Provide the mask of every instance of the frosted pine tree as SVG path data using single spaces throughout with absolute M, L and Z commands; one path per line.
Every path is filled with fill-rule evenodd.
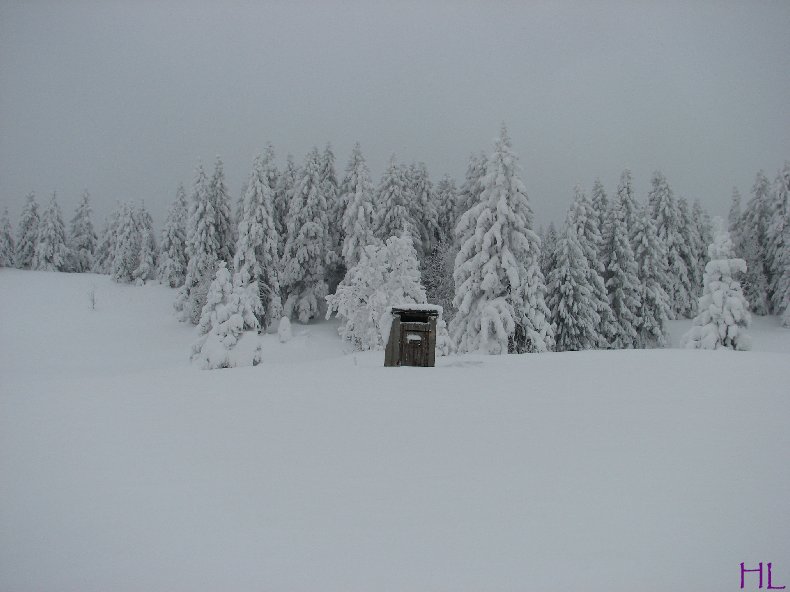
M 15 266 L 21 269 L 30 269 L 34 258 L 36 245 L 38 241 L 39 218 L 38 209 L 38 205 L 35 199 L 35 194 L 31 192 L 27 197 L 19 221 L 15 246 Z
M 216 216 L 213 205 L 209 197 L 208 181 L 202 166 L 198 164 L 190 206 L 189 218 L 187 224 L 187 235 L 186 250 L 188 263 L 184 286 L 180 289 L 174 306 L 179 314 L 180 320 L 198 323 L 210 282 L 214 276 L 218 259 L 219 245 L 216 228 Z
M 637 347 L 644 348 L 664 347 L 668 344 L 667 323 L 671 310 L 668 296 L 663 286 L 668 285 L 664 267 L 666 258 L 664 245 L 658 238 L 655 225 L 647 207 L 635 211 L 632 241 L 639 283 L 641 307 L 639 311 L 637 330 Z
M 267 177 L 267 156 L 261 155 L 256 158 L 247 186 L 247 192 L 245 196 L 244 215 L 239 224 L 239 234 L 234 261 L 234 284 L 239 290 L 248 294 L 249 304 L 255 315 L 261 328 L 267 330 L 282 317 L 282 309 L 279 278 L 277 245 L 278 238 L 274 222 L 274 195 Z
M 553 347 L 553 334 L 547 318 L 549 313 L 544 300 L 545 290 L 544 279 L 539 267 L 540 240 L 532 229 L 533 217 L 524 185 L 519 177 L 519 167 L 506 130 L 503 125 L 493 153 L 486 163 L 486 172 L 481 181 L 482 190 L 479 202 L 462 215 L 456 228 L 456 239 L 461 248 L 455 260 L 454 278 L 455 290 L 454 306 L 457 312 L 450 325 L 450 332 L 460 352 L 481 350 L 491 354 L 514 352 L 545 351 Z
M 784 326 L 790 326 L 790 277 L 790 161 L 786 161 L 782 169 L 777 176 L 772 194 L 770 210 L 770 221 L 767 231 L 767 257 L 771 270 L 771 281 L 770 285 L 772 310 L 774 314 L 783 315 L 783 322 Z
M 71 271 L 80 273 L 92 271 L 94 262 L 94 256 L 97 245 L 97 237 L 91 219 L 91 209 L 89 201 L 89 193 L 85 191 L 75 214 L 71 221 L 71 229 L 69 241 L 69 267 Z
M 327 319 L 334 313 L 343 321 L 337 330 L 342 338 L 350 342 L 359 350 L 380 349 L 384 347 L 389 332 L 392 306 L 414 303 L 423 304 L 427 302 L 425 291 L 420 283 L 420 273 L 418 260 L 411 236 L 407 232 L 399 236 L 390 237 L 384 244 L 370 245 L 363 248 L 359 262 L 351 268 L 338 286 L 336 293 L 326 297 L 328 305 Z
M 343 202 L 347 204 L 342 220 L 343 232 L 343 241 L 342 254 L 346 269 L 350 269 L 359 261 L 361 253 L 365 246 L 375 244 L 378 240 L 375 235 L 376 225 L 376 214 L 374 208 L 374 189 L 366 162 L 361 152 L 360 143 L 356 143 L 352 151 L 341 188 Z
M 610 223 L 609 201 L 604 187 L 599 178 L 596 178 L 593 185 L 591 201 L 591 205 L 594 216 L 601 238 L 601 250 L 599 254 L 600 260 L 603 264 L 605 269 L 605 279 L 608 279 L 607 271 L 608 259 L 607 249 L 611 242 L 610 229 L 609 225 Z
M 570 213 L 570 219 L 575 226 L 580 245 L 587 260 L 589 277 L 588 281 L 591 291 L 591 297 L 596 307 L 600 324 L 598 328 L 599 342 L 598 347 L 603 348 L 610 347 L 613 341 L 617 340 L 618 330 L 618 324 L 611 309 L 605 282 L 605 266 L 599 255 L 601 250 L 602 240 L 598 226 L 597 218 L 584 192 L 578 185 L 575 189 L 575 196 Z
M 7 208 L 5 208 L 2 217 L 0 217 L 0 267 L 13 267 L 15 260 L 14 240 L 12 235 L 12 231 Z
M 694 319 L 692 329 L 683 336 L 682 343 L 684 347 L 691 349 L 716 349 L 725 348 L 739 350 L 747 350 L 751 348 L 751 340 L 745 332 L 750 322 L 749 308 L 735 275 L 747 271 L 743 259 L 735 258 L 733 245 L 728 232 L 724 229 L 722 223 L 714 235 L 714 242 L 709 247 L 709 261 L 705 269 L 703 293 L 699 300 L 697 315 Z
M 230 273 L 224 261 L 219 261 L 214 278 L 209 287 L 198 325 L 201 338 L 193 345 L 191 358 L 204 369 L 226 368 L 258 365 L 261 360 L 260 342 L 257 333 L 257 320 L 247 300 L 239 290 L 234 288 Z
M 217 155 L 215 163 L 215 169 L 209 184 L 209 198 L 214 209 L 215 215 L 216 238 L 218 245 L 217 258 L 231 264 L 233 258 L 234 241 L 230 205 L 230 200 L 225 183 L 224 168 L 221 158 Z
M 541 270 L 545 278 L 548 278 L 550 272 L 554 266 L 554 256 L 556 251 L 559 238 L 554 222 L 551 221 L 546 231 L 545 236 L 542 242 L 541 251 L 540 264 Z
M 120 283 L 128 283 L 134 280 L 134 273 L 140 262 L 140 254 L 142 242 L 139 223 L 135 211 L 135 207 L 128 203 L 123 203 L 118 218 L 115 243 L 112 257 L 110 273 L 113 280 Z
M 110 274 L 111 270 L 117 236 L 117 227 L 122 205 L 117 203 L 109 217 L 106 218 L 95 252 L 93 270 L 95 273 Z
M 285 247 L 283 275 L 281 281 L 283 292 L 287 295 L 284 306 L 284 314 L 290 318 L 297 318 L 304 323 L 320 315 L 328 289 L 326 278 L 330 239 L 328 232 L 327 205 L 321 190 L 321 172 L 320 155 L 316 147 L 307 156 L 294 190 L 288 214 L 288 235 Z
M 752 191 L 752 195 L 741 217 L 741 253 L 747 265 L 747 271 L 742 280 L 742 285 L 746 299 L 750 304 L 752 312 L 763 316 L 770 312 L 769 289 L 769 279 L 770 275 L 767 264 L 767 233 L 769 222 L 770 185 L 762 170 L 757 175 Z
M 375 209 L 378 216 L 376 235 L 381 241 L 385 241 L 392 236 L 399 236 L 405 227 L 411 237 L 421 237 L 418 225 L 412 217 L 410 206 L 410 201 L 412 194 L 408 184 L 408 180 L 404 174 L 404 168 L 398 165 L 394 153 L 383 175 L 376 194 Z
M 557 351 L 573 351 L 597 348 L 602 339 L 599 331 L 600 318 L 591 283 L 591 272 L 578 235 L 572 213 L 569 212 L 563 233 L 559 238 L 555 255 L 555 264 L 548 277 L 549 306 Z
M 682 255 L 681 246 L 683 239 L 681 231 L 681 215 L 673 193 L 669 186 L 663 173 L 656 171 L 652 179 L 652 188 L 648 196 L 648 202 L 656 228 L 657 236 L 663 243 L 665 247 L 665 265 L 667 284 L 663 287 L 669 296 L 672 313 L 672 318 L 680 317 L 691 308 L 691 285 L 688 273 L 688 269 Z
M 346 270 L 342 254 L 342 248 L 344 239 L 342 222 L 347 203 L 345 192 L 341 191 L 338 185 L 335 166 L 335 157 L 330 144 L 328 142 L 321 157 L 321 190 L 327 205 L 328 235 L 327 268 L 327 279 L 329 292 L 333 292 L 344 275 Z
M 454 296 L 454 282 L 453 278 L 455 251 L 452 241 L 439 241 L 425 258 L 422 268 L 422 283 L 425 288 L 428 300 L 431 304 L 436 304 L 442 307 L 444 319 L 452 319 L 455 312 L 452 304 Z
M 699 264 L 699 250 L 703 249 L 702 239 L 697 232 L 697 227 L 693 218 L 688 202 L 684 197 L 680 196 L 677 201 L 681 224 L 680 233 L 682 240 L 678 246 L 678 250 L 686 266 L 689 283 L 689 292 L 690 298 L 688 307 L 682 314 L 687 317 L 693 316 L 696 312 L 696 295 L 701 293 L 702 285 L 703 268 Z
M 458 195 L 458 191 L 455 181 L 447 175 L 444 175 L 437 185 L 435 195 L 435 199 L 438 216 L 439 238 L 439 242 L 452 242 L 454 235 L 454 229 L 457 221 L 456 214 Z
M 168 211 L 161 237 L 159 253 L 159 264 L 157 272 L 158 280 L 174 289 L 183 285 L 185 278 L 187 262 L 186 255 L 186 229 L 187 207 L 186 194 L 183 186 L 179 184 L 175 200 Z
M 67 270 L 69 253 L 66 243 L 66 235 L 61 211 L 56 199 L 56 195 L 53 191 L 51 199 L 41 218 L 38 230 L 38 237 L 31 266 L 34 269 L 46 271 L 63 271 Z
M 464 183 L 462 185 L 459 191 L 456 203 L 455 217 L 456 225 L 462 215 L 472 207 L 479 202 L 482 189 L 481 180 L 485 172 L 485 167 L 487 156 L 482 152 L 478 155 L 472 154 L 469 160 Z
M 732 188 L 731 203 L 728 216 L 728 227 L 730 235 L 734 240 L 736 246 L 739 242 L 739 235 L 741 215 L 741 196 L 737 186 Z
M 640 291 L 641 287 L 638 275 L 638 268 L 627 231 L 624 212 L 617 202 L 610 210 L 607 225 L 609 229 L 604 251 L 607 262 L 607 278 L 606 285 L 609 297 L 609 303 L 618 326 L 616 333 L 611 341 L 611 347 L 618 349 L 630 349 L 638 346 L 637 328 L 640 323 L 641 296 Z
M 145 230 L 141 229 L 140 244 L 139 262 L 132 275 L 137 285 L 143 285 L 147 280 L 154 279 L 156 272 L 156 256 L 157 248 L 153 232 L 151 229 Z
M 411 189 L 411 198 L 407 203 L 411 217 L 415 222 L 420 233 L 419 238 L 418 253 L 423 256 L 431 251 L 440 233 L 438 219 L 438 212 L 432 183 L 425 163 L 411 164 L 407 174 Z
M 632 178 L 630 170 L 626 169 L 621 173 L 620 180 L 618 186 L 616 199 L 622 212 L 623 217 L 629 236 L 633 237 L 637 218 L 640 214 L 639 212 L 640 208 L 634 195 L 632 183 Z
M 284 254 L 285 246 L 288 236 L 288 228 L 287 223 L 289 208 L 292 199 L 298 172 L 292 155 L 287 154 L 286 165 L 282 173 L 279 177 L 276 189 L 274 195 L 274 221 L 278 236 L 278 254 L 282 258 Z

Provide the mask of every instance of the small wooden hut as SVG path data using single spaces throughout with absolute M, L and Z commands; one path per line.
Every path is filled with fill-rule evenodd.
M 435 366 L 435 356 L 437 320 L 442 310 L 440 306 L 425 304 L 409 304 L 391 307 L 393 317 L 385 352 L 385 366 L 414 366 L 431 367 Z

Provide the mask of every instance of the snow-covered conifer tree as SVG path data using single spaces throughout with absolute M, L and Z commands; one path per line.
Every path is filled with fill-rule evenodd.
M 15 247 L 15 266 L 21 269 L 29 269 L 32 265 L 38 240 L 39 222 L 38 205 L 35 199 L 35 194 L 31 192 L 26 198 L 26 202 L 23 208 L 18 225 L 17 236 Z
M 593 185 L 591 201 L 592 212 L 594 216 L 593 219 L 596 223 L 601 237 L 601 250 L 599 254 L 600 260 L 604 266 L 604 277 L 608 280 L 608 248 L 611 244 L 611 240 L 609 224 L 610 222 L 609 201 L 604 187 L 599 178 L 596 178 Z
M 638 209 L 635 213 L 632 241 L 634 248 L 634 257 L 637 267 L 637 275 L 639 280 L 641 309 L 639 310 L 637 332 L 638 336 L 637 347 L 645 348 L 666 347 L 668 340 L 666 325 L 671 311 L 669 297 L 663 287 L 667 284 L 664 267 L 666 259 L 663 242 L 658 238 L 654 222 L 647 207 Z
M 225 183 L 224 168 L 221 158 L 217 155 L 215 163 L 215 169 L 209 184 L 209 198 L 214 209 L 215 217 L 216 238 L 218 245 L 217 257 L 222 260 L 231 263 L 233 259 L 233 251 L 234 247 L 232 222 L 230 206 L 230 200 Z
M 464 182 L 459 191 L 456 203 L 455 218 L 457 224 L 461 216 L 472 207 L 479 202 L 480 196 L 482 189 L 481 180 L 485 172 L 485 166 L 487 158 L 483 151 L 478 155 L 472 154 L 469 160 Z
M 734 237 L 734 244 L 737 245 L 739 241 L 739 237 L 738 234 L 740 229 L 741 211 L 741 195 L 737 187 L 733 187 L 732 191 L 731 202 L 728 218 L 728 228 L 731 237 Z
M 767 259 L 771 268 L 771 303 L 774 314 L 783 315 L 783 322 L 784 326 L 790 326 L 790 277 L 790 161 L 786 161 L 782 169 L 777 176 L 771 198 L 770 215 L 770 221 L 767 231 Z
M 428 302 L 439 305 L 443 308 L 443 316 L 445 320 L 453 318 L 455 312 L 452 304 L 454 296 L 454 281 L 453 277 L 455 253 L 453 242 L 449 239 L 437 242 L 432 251 L 425 258 L 422 268 L 422 282 L 426 291 Z
M 600 324 L 598 328 L 599 342 L 598 347 L 603 348 L 610 347 L 617 337 L 618 325 L 610 306 L 605 281 L 605 268 L 600 256 L 602 240 L 599 230 L 596 216 L 587 197 L 578 185 L 575 189 L 575 197 L 570 210 L 570 218 L 576 229 L 579 242 L 587 260 L 589 278 L 588 282 L 591 290 L 591 296 L 596 307 Z
M 134 272 L 139 265 L 142 240 L 139 222 L 136 215 L 134 206 L 128 203 L 123 203 L 118 218 L 115 243 L 113 252 L 110 272 L 113 280 L 120 283 L 128 283 L 134 280 Z
M 209 287 L 198 325 L 201 337 L 192 347 L 192 359 L 204 369 L 226 368 L 257 365 L 261 360 L 260 342 L 257 333 L 257 321 L 248 301 L 233 285 L 230 273 L 224 261 L 218 261 L 216 274 Z
M 548 282 L 549 305 L 557 351 L 573 351 L 597 348 L 601 341 L 599 308 L 595 300 L 592 286 L 590 282 L 592 275 L 578 235 L 577 227 L 573 218 L 573 213 L 569 211 L 564 230 L 557 243 L 557 249 L 554 256 L 555 264 L 549 275 Z
M 216 227 L 216 216 L 212 202 L 209 197 L 208 181 L 202 165 L 198 165 L 190 206 L 190 210 L 187 226 L 186 252 L 188 261 L 185 282 L 180 290 L 174 305 L 181 321 L 189 321 L 196 325 L 199 320 L 209 286 L 215 273 L 218 258 L 219 248 Z
M 405 232 L 400 236 L 390 237 L 384 244 L 370 245 L 363 248 L 358 263 L 349 269 L 345 277 L 338 286 L 336 293 L 326 297 L 328 304 L 327 319 L 334 313 L 343 320 L 338 330 L 342 338 L 349 341 L 359 350 L 378 349 L 384 347 L 389 328 L 392 306 L 413 303 L 426 304 L 426 294 L 420 282 L 419 264 L 411 235 Z
M 411 217 L 415 221 L 420 233 L 419 238 L 421 243 L 418 247 L 418 253 L 423 256 L 431 251 L 440 233 L 438 219 L 438 214 L 433 187 L 427 168 L 424 162 L 410 165 L 406 176 L 410 183 L 411 197 L 407 202 Z
M 15 257 L 14 240 L 12 235 L 12 231 L 7 208 L 6 207 L 0 220 L 0 267 L 10 267 L 14 266 Z
M 549 275 L 554 266 L 554 255 L 556 251 L 559 238 L 554 222 L 551 221 L 545 233 L 545 237 L 542 241 L 540 263 L 541 270 L 547 280 Z
M 410 206 L 410 201 L 412 194 L 404 174 L 404 168 L 398 165 L 394 153 L 383 175 L 376 196 L 375 207 L 378 218 L 376 235 L 381 241 L 385 241 L 392 236 L 399 236 L 405 227 L 411 236 L 419 240 L 421 235 L 418 224 L 412 217 Z M 421 245 L 415 245 L 419 254 Z
M 652 188 L 648 196 L 648 202 L 656 227 L 657 236 L 665 244 L 665 267 L 668 284 L 664 288 L 669 296 L 672 313 L 672 319 L 681 316 L 691 309 L 691 285 L 686 264 L 682 256 L 681 245 L 683 239 L 681 231 L 681 216 L 677 203 L 664 175 L 660 171 L 656 171 L 652 179 Z
M 286 296 L 284 314 L 290 318 L 296 317 L 304 323 L 320 315 L 328 289 L 326 278 L 330 238 L 328 232 L 327 205 L 321 190 L 321 169 L 320 156 L 317 148 L 313 148 L 306 158 L 293 192 L 288 215 L 288 237 L 285 247 L 283 275 L 281 279 L 281 285 Z
M 278 236 L 278 253 L 281 258 L 284 256 L 285 245 L 288 237 L 288 227 L 287 223 L 289 207 L 293 197 L 293 193 L 296 183 L 298 172 L 292 154 L 287 154 L 286 165 L 282 173 L 279 177 L 276 189 L 274 195 L 274 221 Z
M 455 216 L 457 207 L 458 191 L 455 181 L 447 175 L 444 175 L 437 185 L 435 195 L 436 208 L 438 213 L 439 242 L 452 242 L 454 235 L 454 230 L 457 220 Z
M 162 232 L 160 244 L 159 266 L 157 272 L 159 281 L 173 288 L 182 286 L 185 278 L 187 262 L 186 253 L 186 229 L 187 207 L 186 194 L 182 184 L 178 186 L 176 198 L 168 212 Z
M 92 212 L 89 201 L 89 195 L 87 190 L 83 193 L 81 201 L 71 222 L 71 229 L 69 243 L 69 267 L 71 271 L 81 273 L 93 270 L 94 259 L 97 243 L 97 237 L 90 217 Z
M 625 169 L 621 174 L 617 192 L 617 201 L 622 212 L 623 217 L 629 236 L 633 238 L 636 219 L 639 215 L 640 208 L 634 195 L 632 184 L 632 177 L 629 169 Z
M 247 295 L 250 301 L 248 305 L 254 313 L 261 328 L 267 330 L 282 317 L 282 312 L 277 251 L 278 239 L 274 222 L 274 195 L 267 177 L 267 156 L 261 155 L 256 158 L 247 186 L 247 192 L 245 196 L 244 215 L 239 224 L 239 235 L 234 262 L 234 285 Z
M 699 250 L 703 249 L 702 238 L 698 234 L 688 201 L 681 195 L 677 200 L 681 226 L 680 230 L 681 242 L 678 246 L 678 250 L 686 266 L 689 283 L 689 290 L 690 298 L 688 307 L 682 314 L 687 317 L 694 316 L 696 309 L 696 300 L 695 295 L 701 293 L 702 285 L 703 268 L 699 264 Z
M 154 278 L 156 273 L 156 256 L 157 248 L 152 229 L 141 228 L 140 243 L 140 249 L 138 265 L 133 272 L 132 275 L 137 285 L 143 285 L 146 281 Z
M 481 350 L 493 354 L 516 352 L 545 351 L 553 347 L 553 333 L 548 321 L 549 312 L 544 300 L 545 284 L 540 268 L 540 240 L 533 230 L 533 216 L 524 185 L 519 177 L 519 167 L 504 125 L 494 151 L 486 163 L 486 172 L 481 181 L 482 190 L 479 201 L 461 216 L 455 231 L 460 250 L 456 258 L 454 271 L 455 289 L 454 305 L 457 312 L 450 325 L 450 332 L 460 352 Z
M 94 256 L 94 265 L 92 271 L 103 274 L 110 274 L 115 250 L 115 245 L 117 238 L 118 221 L 120 216 L 122 205 L 117 203 L 110 215 L 106 219 L 96 249 Z
M 748 350 L 751 346 L 751 340 L 745 332 L 750 322 L 750 314 L 738 280 L 735 275 L 746 271 L 746 266 L 743 260 L 734 257 L 733 245 L 728 232 L 724 228 L 722 223 L 714 236 L 714 241 L 709 248 L 709 261 L 705 269 L 703 293 L 699 300 L 697 315 L 694 319 L 692 328 L 683 338 L 682 342 L 685 348 L 702 349 L 717 349 L 724 348 L 740 350 Z
M 347 204 L 342 220 L 343 232 L 343 240 L 342 255 L 344 259 L 346 269 L 353 267 L 359 260 L 361 253 L 365 246 L 375 244 L 378 240 L 375 234 L 377 217 L 374 208 L 374 189 L 366 163 L 361 151 L 359 142 L 354 147 L 346 169 L 346 173 L 341 188 L 343 202 Z
M 46 271 L 63 271 L 67 269 L 69 252 L 66 243 L 66 235 L 61 211 L 56 199 L 56 195 L 53 191 L 51 199 L 41 218 L 38 230 L 38 236 L 31 268 Z
M 344 275 L 346 270 L 342 254 L 342 249 L 344 238 L 342 221 L 347 204 L 347 194 L 339 189 L 335 166 L 335 157 L 330 144 L 328 142 L 321 157 L 321 179 L 320 188 L 327 205 L 328 231 L 327 236 L 327 280 L 329 292 L 333 292 Z
M 741 216 L 740 251 L 747 265 L 747 270 L 741 282 L 744 294 L 751 307 L 752 312 L 761 315 L 770 313 L 770 292 L 769 279 L 770 275 L 767 265 L 767 232 L 769 220 L 770 184 L 761 170 L 757 175 L 752 191 L 752 196 Z
M 626 226 L 624 213 L 618 200 L 611 208 L 607 225 L 609 229 L 604 251 L 607 262 L 607 279 L 606 283 L 610 306 L 619 327 L 611 341 L 611 347 L 618 349 L 628 349 L 638 346 L 638 329 L 641 304 L 640 284 L 638 276 L 638 268 L 631 245 Z

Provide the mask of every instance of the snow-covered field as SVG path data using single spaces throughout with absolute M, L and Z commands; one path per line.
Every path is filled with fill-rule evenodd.
M 383 368 L 383 352 L 349 354 L 336 335 L 334 321 L 294 327 L 294 340 L 280 345 L 275 334 L 264 338 L 262 366 L 201 372 L 187 362 L 193 331 L 170 315 L 174 292 L 160 286 L 116 286 L 105 276 L 1 270 L 0 275 L 0 591 L 321 590 L 723 591 L 740 589 L 740 563 L 773 562 L 773 585 L 790 584 L 790 331 L 779 328 L 773 318 L 755 319 L 753 352 L 661 350 L 441 358 L 436 369 Z M 690 322 L 671 324 L 676 341 Z

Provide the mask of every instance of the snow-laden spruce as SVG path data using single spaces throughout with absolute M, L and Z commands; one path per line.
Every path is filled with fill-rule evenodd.
M 21 269 L 27 269 L 31 268 L 34 258 L 36 245 L 38 241 L 39 218 L 38 209 L 38 205 L 35 199 L 35 194 L 32 192 L 26 196 L 26 201 L 22 211 L 18 225 L 15 247 L 15 266 Z
M 47 271 L 65 271 L 68 265 L 68 258 L 69 254 L 66 242 L 66 235 L 61 210 L 57 202 L 54 191 L 47 207 L 42 214 L 38 229 L 38 236 L 33 259 L 31 265 L 32 269 Z
M 479 154 L 472 154 L 469 159 L 465 179 L 458 193 L 455 210 L 455 223 L 453 227 L 453 232 L 461 216 L 479 202 L 482 189 L 481 180 L 485 173 L 485 166 L 487 159 L 485 153 L 481 151 Z
M 621 174 L 617 190 L 617 200 L 620 205 L 623 217 L 629 237 L 633 237 L 636 219 L 639 214 L 640 207 L 636 200 L 633 191 L 632 175 L 629 169 L 625 169 Z
M 278 239 L 273 216 L 274 202 L 274 195 L 267 177 L 267 156 L 261 155 L 256 158 L 247 185 L 247 191 L 244 199 L 243 216 L 238 225 L 238 240 L 235 251 L 234 266 L 235 272 L 233 284 L 250 297 L 250 305 L 261 327 L 265 330 L 272 326 L 282 315 L 277 249 Z
M 15 259 L 14 239 L 13 238 L 11 225 L 7 208 L 5 208 L 2 217 L 0 217 L 0 267 L 13 267 Z
M 405 228 L 411 236 L 419 240 L 420 232 L 418 223 L 412 216 L 410 201 L 413 196 L 404 172 L 404 167 L 398 166 L 396 155 L 392 154 L 377 191 L 375 203 L 375 210 L 378 216 L 376 234 L 381 241 L 385 241 L 392 236 L 399 236 Z M 421 245 L 415 245 L 419 252 Z
M 328 236 L 327 251 L 327 276 L 329 292 L 333 292 L 345 273 L 345 265 L 342 256 L 342 248 L 344 236 L 342 222 L 346 207 L 346 193 L 340 190 L 337 179 L 335 165 L 335 157 L 330 143 L 327 143 L 321 157 L 321 175 L 320 190 L 323 195 L 327 205 Z
M 185 282 L 179 292 L 174 305 L 180 320 L 198 324 L 208 289 L 216 270 L 219 248 L 216 225 L 216 214 L 209 193 L 208 181 L 203 167 L 199 164 L 196 170 L 194 186 L 189 206 L 190 210 L 187 225 L 187 233 L 186 252 L 188 261 Z
M 596 178 L 594 182 L 591 197 L 591 206 L 594 218 L 601 237 L 600 250 L 599 257 L 604 266 L 604 281 L 608 280 L 608 249 L 611 243 L 610 212 L 610 204 L 603 184 L 599 178 Z
M 226 368 L 257 365 L 261 360 L 261 352 L 257 322 L 254 312 L 249 305 L 249 301 L 239 290 L 234 288 L 230 272 L 223 261 L 218 261 L 215 276 L 209 287 L 198 325 L 198 331 L 201 336 L 193 346 L 191 359 L 205 369 Z
M 419 232 L 418 254 L 421 258 L 432 250 L 440 231 L 439 232 L 438 212 L 432 183 L 425 162 L 411 164 L 405 171 L 410 190 L 411 199 L 407 201 L 411 217 L 417 225 Z
M 435 200 L 438 219 L 438 229 L 439 233 L 438 242 L 452 242 L 454 235 L 454 229 L 457 221 L 456 214 L 458 195 L 458 191 L 455 181 L 447 175 L 444 175 L 437 184 L 435 194 Z
M 751 339 L 745 332 L 750 322 L 750 314 L 737 275 L 746 271 L 746 265 L 743 259 L 734 258 L 733 244 L 722 221 L 714 235 L 714 241 L 708 249 L 710 259 L 705 269 L 703 293 L 698 302 L 698 315 L 694 318 L 692 329 L 682 337 L 682 346 L 691 349 L 724 349 L 747 350 L 751 348 Z
M 313 148 L 307 156 L 294 189 L 289 209 L 287 225 L 288 236 L 285 247 L 283 274 L 281 280 L 281 286 L 286 297 L 284 305 L 284 314 L 304 323 L 320 315 L 329 288 L 326 281 L 330 239 L 328 231 L 327 204 L 321 189 L 321 166 L 318 148 Z
M 116 245 L 118 223 L 122 207 L 121 203 L 117 205 L 106 220 L 98 242 L 94 257 L 94 263 L 93 270 L 95 273 L 110 274 Z
M 547 281 L 550 272 L 555 267 L 554 258 L 559 238 L 554 222 L 552 221 L 549 225 L 542 240 L 541 249 L 540 264 L 541 270 Z
M 563 231 L 559 238 L 554 258 L 554 265 L 548 277 L 549 306 L 551 311 L 551 319 L 557 351 L 573 351 L 597 348 L 601 342 L 599 307 L 594 296 L 594 291 L 591 281 L 592 274 L 579 238 L 578 230 L 573 218 L 573 212 L 569 211 Z
M 728 217 L 728 230 L 734 245 L 737 245 L 740 241 L 740 227 L 742 211 L 741 210 L 741 195 L 737 187 L 733 187 L 731 197 L 731 202 Z
M 697 227 L 692 217 L 692 211 L 685 197 L 679 195 L 677 202 L 680 219 L 680 234 L 682 239 L 679 245 L 679 252 L 686 266 L 689 284 L 689 307 L 684 312 L 684 316 L 693 316 L 696 312 L 696 295 L 701 294 L 703 279 L 703 268 L 699 264 L 700 252 L 708 246 L 702 244 L 702 240 L 697 231 Z
M 683 258 L 682 249 L 683 238 L 681 231 L 682 220 L 676 199 L 665 177 L 661 171 L 655 171 L 652 180 L 652 187 L 648 195 L 648 201 L 653 219 L 656 224 L 657 237 L 665 244 L 665 265 L 667 284 L 664 288 L 670 298 L 672 318 L 682 317 L 690 311 L 692 307 L 691 285 L 687 266 Z
M 232 262 L 234 251 L 233 232 L 229 197 L 225 183 L 224 168 L 221 158 L 217 156 L 215 162 L 215 169 L 209 184 L 209 198 L 215 213 L 216 238 L 218 245 L 217 257 L 228 263 Z
M 407 304 L 427 304 L 426 294 L 421 284 L 418 259 L 411 235 L 404 231 L 401 236 L 390 237 L 384 244 L 366 246 L 361 253 L 359 262 L 348 270 L 345 277 L 338 286 L 336 293 L 326 297 L 328 303 L 327 318 L 335 314 L 343 321 L 337 330 L 342 338 L 349 341 L 358 350 L 380 349 L 384 347 L 390 326 L 392 306 Z
M 617 324 L 617 330 L 611 339 L 610 346 L 615 349 L 627 349 L 637 347 L 638 343 L 637 327 L 640 323 L 640 311 L 641 305 L 640 284 L 638 276 L 638 268 L 627 231 L 623 206 L 618 200 L 611 208 L 606 226 L 608 230 L 603 253 L 607 260 L 606 277 L 606 285 L 611 309 Z
M 533 229 L 533 216 L 524 185 L 519 177 L 519 167 L 504 125 L 485 167 L 485 174 L 481 179 L 480 201 L 460 217 L 455 233 L 460 249 L 456 257 L 454 272 L 455 290 L 454 307 L 458 310 L 450 325 L 450 332 L 459 352 L 478 351 L 493 354 L 513 352 L 543 352 L 553 347 L 553 333 L 548 320 L 549 312 L 544 300 L 545 290 L 544 278 L 540 268 L 540 241 Z
M 767 263 L 767 250 L 768 245 L 767 234 L 770 221 L 769 205 L 770 201 L 770 185 L 763 171 L 758 171 L 752 190 L 752 195 L 741 215 L 741 228 L 739 244 L 735 245 L 736 252 L 746 261 L 747 271 L 741 281 L 745 296 L 751 307 L 751 312 L 760 315 L 768 315 L 771 309 L 769 297 L 770 291 L 769 280 L 770 274 Z
M 69 270 L 78 273 L 87 272 L 93 269 L 95 252 L 97 245 L 97 238 L 91 218 L 90 196 L 86 189 L 83 195 L 74 216 L 71 221 L 69 241 Z
M 168 212 L 161 236 L 157 276 L 160 282 L 174 288 L 180 287 L 184 284 L 187 263 L 186 252 L 186 229 L 187 207 L 186 195 L 183 185 L 179 185 L 175 199 Z
M 767 232 L 767 254 L 771 272 L 770 284 L 772 309 L 776 315 L 782 315 L 782 321 L 785 326 L 790 327 L 790 161 L 786 161 L 782 169 L 776 178 L 772 195 L 771 217 Z
M 130 203 L 123 203 L 118 218 L 116 227 L 117 235 L 115 239 L 110 268 L 110 273 L 113 280 L 122 283 L 129 283 L 139 279 L 141 284 L 148 279 L 152 279 L 155 271 L 155 259 L 156 247 L 152 232 L 153 223 L 149 213 L 145 209 L 143 205 L 138 206 Z
M 361 146 L 357 142 L 352 151 L 341 188 L 342 201 L 347 204 L 342 220 L 343 232 L 342 254 L 346 269 L 353 267 L 360 259 L 361 253 L 365 246 L 378 243 L 375 233 L 376 229 L 376 215 L 374 207 L 374 188 L 367 165 L 361 151 Z
M 453 278 L 454 264 L 456 252 L 451 238 L 437 242 L 432 251 L 425 257 L 421 266 L 422 270 L 422 283 L 425 288 L 429 302 L 442 306 L 444 319 L 452 319 L 455 313 L 452 303 L 455 291 Z
M 658 238 L 654 222 L 647 207 L 643 207 L 635 212 L 633 235 L 631 240 L 634 248 L 634 257 L 636 264 L 640 290 L 640 298 L 641 306 L 639 310 L 637 332 L 637 347 L 644 348 L 664 347 L 668 344 L 667 323 L 671 311 L 669 297 L 664 288 L 668 281 L 665 276 L 665 246 Z
M 282 259 L 288 236 L 288 228 L 287 223 L 289 207 L 292 199 L 297 177 L 298 171 L 292 155 L 288 154 L 286 158 L 286 164 L 284 169 L 278 178 L 274 194 L 274 221 L 278 236 L 278 254 Z M 264 151 L 264 158 L 267 158 L 267 153 Z
M 598 225 L 597 217 L 586 195 L 578 185 L 575 188 L 575 197 L 570 209 L 570 222 L 575 225 L 579 243 L 587 261 L 588 279 L 592 300 L 598 314 L 599 323 L 598 328 L 598 348 L 608 348 L 617 338 L 618 332 L 618 326 L 610 306 L 604 278 L 605 272 L 605 265 L 599 256 L 601 249 L 602 239 Z

